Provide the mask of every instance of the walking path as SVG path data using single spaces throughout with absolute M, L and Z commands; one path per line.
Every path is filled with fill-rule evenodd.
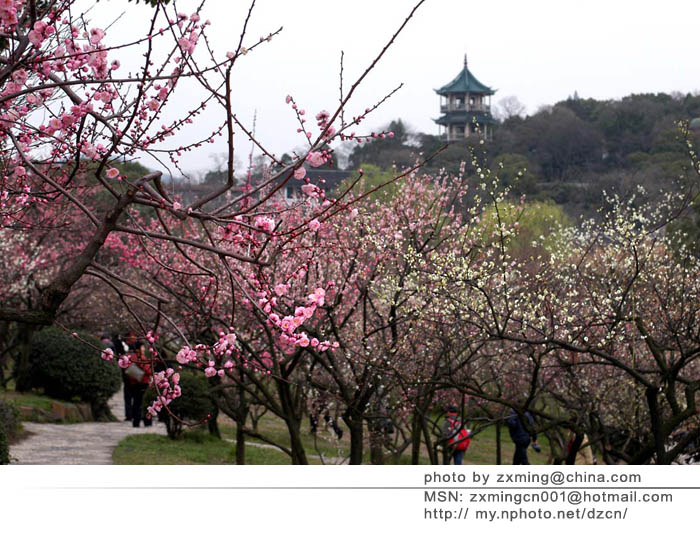
M 124 421 L 124 407 L 122 391 L 118 391 L 109 402 L 110 407 L 118 422 L 92 422 L 73 424 L 56 424 L 24 422 L 23 428 L 33 434 L 18 444 L 10 446 L 10 455 L 13 464 L 112 464 L 112 453 L 118 442 L 128 435 L 150 433 L 165 434 L 165 426 L 155 420 L 152 427 L 134 428 L 131 423 Z
M 166 434 L 165 425 L 155 420 L 152 427 L 134 428 L 131 423 L 124 421 L 124 408 L 122 391 L 121 390 L 109 400 L 109 405 L 118 422 L 91 422 L 72 424 L 62 424 L 23 422 L 24 429 L 32 434 L 18 444 L 10 446 L 10 455 L 12 464 L 97 464 L 101 465 L 112 464 L 112 453 L 119 442 L 126 436 L 145 433 Z M 332 457 L 324 457 L 325 464 L 347 464 L 347 459 Z M 267 449 L 280 450 L 276 446 L 247 441 L 247 445 Z M 320 460 L 320 456 L 311 454 L 306 456 L 311 459 Z

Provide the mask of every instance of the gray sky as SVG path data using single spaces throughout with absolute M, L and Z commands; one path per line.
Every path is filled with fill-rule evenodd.
M 438 116 L 439 100 L 433 90 L 450 81 L 461 69 L 464 53 L 468 53 L 470 70 L 484 83 L 498 90 L 492 101 L 515 94 L 531 114 L 540 106 L 561 100 L 577 91 L 580 96 L 607 100 L 641 92 L 690 92 L 700 89 L 700 48 L 697 43 L 700 2 L 689 0 L 648 1 L 644 0 L 532 1 L 493 0 L 486 2 L 427 0 L 373 73 L 366 80 L 349 107 L 350 113 L 362 111 L 402 82 L 405 87 L 364 123 L 368 132 L 400 117 L 416 130 L 437 134 L 437 127 L 431 120 Z M 303 144 L 294 117 L 284 99 L 290 93 L 311 116 L 322 109 L 332 110 L 338 100 L 338 75 L 340 50 L 345 51 L 345 81 L 347 86 L 364 70 L 415 4 L 409 0 L 355 0 L 347 3 L 333 0 L 258 0 L 249 29 L 247 45 L 283 25 L 283 33 L 241 60 L 236 74 L 234 92 L 238 117 L 249 125 L 257 109 L 257 135 L 277 154 Z M 209 0 L 203 16 L 214 23 L 208 29 L 212 44 L 222 54 L 235 48 L 248 3 L 238 0 Z M 149 7 L 128 5 L 126 0 L 101 1 L 90 15 L 95 24 L 103 26 L 122 11 L 127 11 L 108 34 L 107 43 L 132 37 L 143 31 Z M 219 142 L 182 158 L 186 170 L 202 170 L 213 166 L 212 155 L 226 150 Z M 181 141 L 212 130 L 222 118 L 219 110 L 209 109 L 189 133 L 177 137 Z M 199 98 L 197 87 L 184 85 L 174 107 L 186 107 Z M 245 162 L 251 145 L 241 135 L 237 158 Z M 182 0 L 176 3 L 179 11 L 190 13 L 199 1 Z M 117 55 L 124 66 L 136 65 L 137 53 Z

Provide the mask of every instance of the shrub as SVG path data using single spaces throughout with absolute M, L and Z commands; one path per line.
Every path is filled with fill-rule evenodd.
M 171 439 L 181 438 L 183 422 L 201 421 L 216 414 L 216 407 L 210 394 L 207 379 L 200 375 L 182 372 L 179 384 L 183 394 L 178 398 L 172 401 L 168 407 L 169 411 L 165 409 L 161 410 L 161 415 L 165 421 L 168 435 Z M 155 389 L 151 387 L 146 392 L 144 396 L 144 410 L 156 397 Z
M 0 464 L 9 464 L 9 444 L 17 436 L 20 427 L 19 416 L 18 412 L 14 405 L 8 402 L 0 400 Z
M 9 445 L 6 433 L 2 425 L 0 425 L 0 465 L 4 465 L 9 464 Z
M 115 419 L 109 409 L 107 402 L 111 396 L 119 390 L 121 383 L 121 375 L 117 364 L 103 361 L 98 352 L 79 339 L 58 328 L 50 327 L 35 334 L 30 349 L 31 378 L 33 387 L 43 388 L 44 392 L 51 397 L 67 400 L 77 399 L 90 403 L 95 420 Z M 102 345 L 96 338 L 83 334 L 79 334 L 80 338 L 90 343 L 99 349 Z

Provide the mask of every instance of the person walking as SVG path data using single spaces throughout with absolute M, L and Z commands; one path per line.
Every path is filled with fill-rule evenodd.
M 133 395 L 131 392 L 131 384 L 129 381 L 124 369 L 120 368 L 123 385 L 123 392 L 125 421 L 133 421 L 132 411 Z M 115 334 L 112 339 L 115 355 L 115 359 L 123 355 L 130 355 L 130 346 L 117 334 Z
M 454 406 L 448 406 L 446 418 L 442 428 L 442 434 L 444 443 L 445 455 L 444 459 L 446 464 L 450 464 L 451 460 L 456 465 L 461 465 L 463 461 L 464 455 L 470 443 L 470 431 L 464 427 L 458 413 L 458 409 Z
M 529 465 L 527 450 L 532 440 L 533 448 L 537 453 L 541 449 L 537 442 L 536 434 L 533 431 L 532 435 L 524 425 L 519 415 L 512 409 L 510 414 L 506 420 L 510 436 L 515 446 L 515 450 L 513 460 L 513 465 Z M 524 415 L 531 429 L 534 427 L 534 420 L 529 411 L 525 411 Z
M 142 410 L 144 394 L 150 383 L 152 378 L 152 373 L 151 362 L 146 353 L 146 343 L 139 341 L 132 344 L 132 352 L 130 356 L 131 364 L 125 370 L 126 380 L 129 385 L 130 402 L 131 415 L 133 427 L 139 427 L 142 419 L 145 427 L 152 426 L 152 419 L 143 417 Z

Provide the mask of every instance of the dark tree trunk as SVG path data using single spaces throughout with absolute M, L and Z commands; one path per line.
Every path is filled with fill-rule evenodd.
M 657 464 L 670 464 L 666 457 L 665 440 L 666 440 L 661 419 L 661 411 L 658 404 L 658 389 L 651 387 L 646 389 L 646 397 L 650 415 L 651 427 L 654 440 Z
M 292 464 L 299 465 L 309 465 L 308 460 L 301 439 L 301 421 L 295 417 L 290 417 L 286 422 L 290 438 L 290 444 L 292 455 Z
M 430 464 L 438 465 L 437 444 L 433 445 L 430 439 L 430 433 L 428 429 L 427 423 L 424 415 L 421 415 L 421 426 L 427 450 L 429 454 Z M 447 454 L 447 449 L 443 449 L 443 459 Z
M 94 421 L 101 422 L 114 422 L 118 421 L 112 412 L 109 406 L 107 401 L 101 401 L 99 402 L 93 402 L 91 405 L 91 411 Z
M 32 386 L 31 371 L 31 366 L 29 357 L 32 338 L 35 327 L 29 324 L 18 324 L 19 336 L 19 354 L 17 363 L 16 384 L 16 391 L 23 392 L 31 390 Z
M 412 434 L 411 438 L 412 442 L 411 463 L 413 465 L 418 465 L 420 460 L 421 434 L 420 413 L 418 409 L 415 408 L 412 421 Z
M 381 465 L 385 464 L 384 457 L 384 434 L 381 429 L 381 425 L 372 425 L 369 438 L 370 444 L 370 453 L 371 463 L 374 465 Z
M 219 409 L 214 398 L 211 399 L 214 404 L 214 410 L 210 418 L 208 419 L 207 424 L 208 430 L 210 434 L 220 439 L 221 439 L 221 434 L 218 425 L 218 421 Z
M 236 446 L 235 451 L 236 465 L 245 465 L 245 435 L 244 431 L 245 421 L 245 417 L 244 415 L 242 422 L 237 422 L 236 433 Z
M 8 369 L 9 361 L 10 331 L 10 323 L 5 321 L 0 321 L 0 386 L 5 389 L 7 386 L 7 379 L 5 375 L 5 370 Z
M 362 464 L 363 454 L 363 421 L 361 415 L 347 413 L 342 417 L 348 427 L 350 435 L 350 464 L 358 465 Z
M 575 465 L 578 452 L 583 442 L 583 434 L 577 432 L 571 445 L 567 453 L 565 461 L 566 465 Z
M 308 461 L 301 439 L 301 414 L 295 406 L 291 388 L 288 382 L 282 379 L 277 384 L 281 404 L 290 439 L 290 447 L 292 454 L 292 464 L 307 465 Z
M 502 465 L 502 442 L 501 427 L 501 423 L 499 420 L 496 424 L 496 465 Z

